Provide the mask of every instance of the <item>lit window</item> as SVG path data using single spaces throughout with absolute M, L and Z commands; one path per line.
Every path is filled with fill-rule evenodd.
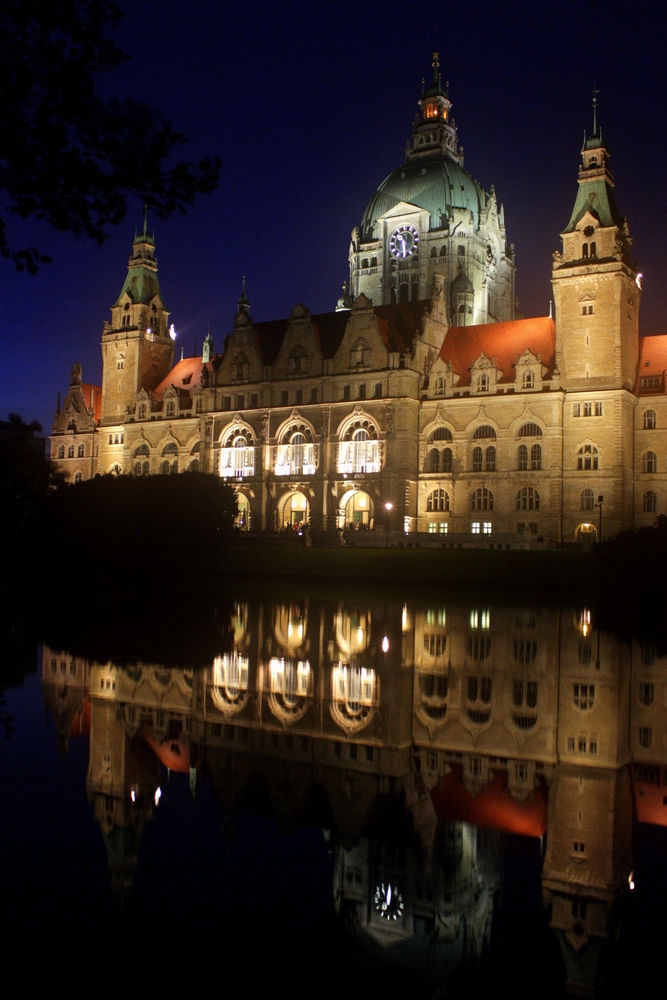
M 492 533 L 492 522 L 483 522 L 482 527 L 482 533 L 488 535 Z
M 481 525 L 480 522 L 472 522 L 471 529 L 471 533 L 474 534 L 480 534 L 481 529 Z

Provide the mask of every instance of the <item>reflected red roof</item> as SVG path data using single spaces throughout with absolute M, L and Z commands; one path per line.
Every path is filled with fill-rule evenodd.
M 517 360 L 527 349 L 540 358 L 550 376 L 555 366 L 555 322 L 548 316 L 466 327 L 450 327 L 445 337 L 439 356 L 445 361 L 452 364 L 453 370 L 461 376 L 457 387 L 470 385 L 470 369 L 473 363 L 483 352 L 488 359 L 494 358 L 504 375 L 498 380 L 502 383 L 514 382 L 516 376 L 514 366 Z
M 86 698 L 81 710 L 77 710 L 71 722 L 68 736 L 72 738 L 83 735 L 87 735 L 90 733 L 91 711 L 91 705 L 90 700 Z
M 513 798 L 507 786 L 507 771 L 494 770 L 494 778 L 485 788 L 474 796 L 466 789 L 461 778 L 462 766 L 453 763 L 451 773 L 444 776 L 430 793 L 436 813 L 442 822 L 460 821 L 483 827 L 501 830 L 505 832 L 535 837 L 543 837 L 547 827 L 547 798 L 545 788 L 541 785 L 520 803 Z
M 101 416 L 102 390 L 100 386 L 96 386 L 88 383 L 82 383 L 81 388 L 86 406 L 89 411 L 92 409 L 94 420 L 99 423 Z
M 635 392 L 645 394 L 665 394 L 665 383 L 664 374 L 667 369 L 667 335 L 657 335 L 639 338 L 639 359 Z M 659 386 L 642 386 L 642 379 L 647 377 L 661 377 Z
M 189 748 L 181 741 L 180 737 L 172 738 L 159 743 L 150 729 L 143 729 L 141 735 L 165 766 L 171 770 L 178 772 L 189 773 L 191 762 Z
M 203 365 L 202 356 L 182 359 L 177 363 L 155 389 L 153 394 L 162 394 L 172 385 L 178 390 L 190 392 L 200 384 Z M 212 371 L 212 363 L 207 363 L 206 368 Z
M 633 763 L 631 773 L 636 818 L 641 822 L 667 827 L 667 779 L 667 770 L 658 764 Z

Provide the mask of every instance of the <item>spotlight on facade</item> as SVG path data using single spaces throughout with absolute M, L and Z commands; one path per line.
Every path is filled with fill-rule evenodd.
M 169 331 L 169 335 L 171 339 L 175 341 L 177 335 L 176 334 L 175 327 L 173 323 L 170 326 Z
M 383 653 L 387 653 L 389 648 L 389 640 L 387 635 L 385 635 L 382 640 L 382 649 Z
M 158 786 L 155 793 L 154 798 L 155 806 L 158 806 L 161 796 L 162 795 L 161 788 Z

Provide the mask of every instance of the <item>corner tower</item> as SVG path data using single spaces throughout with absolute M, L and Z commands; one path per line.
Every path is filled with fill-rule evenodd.
M 120 293 L 111 310 L 111 323 L 105 321 L 102 338 L 103 376 L 101 425 L 112 425 L 124 422 L 129 408 L 133 406 L 136 394 L 142 389 L 151 390 L 167 375 L 173 363 L 174 345 L 168 326 L 169 312 L 165 309 L 158 280 L 154 238 L 148 234 L 144 216 L 144 231 L 134 239 L 126 277 Z
M 498 205 L 493 186 L 488 193 L 464 168 L 463 147 L 459 145 L 448 86 L 443 87 L 440 75 L 438 53 L 433 54 L 431 86 L 423 90 L 411 137 L 406 145 L 405 162 L 382 182 L 368 204 L 360 225 L 353 230 L 349 256 L 350 276 L 348 302 L 363 294 L 377 306 L 429 298 L 437 275 L 444 291 L 449 321 L 453 325 L 469 325 L 514 319 L 514 252 L 507 242 L 503 207 Z M 455 291 L 464 285 L 467 295 L 458 298 Z
M 632 389 L 635 381 L 638 353 L 638 318 L 641 289 L 640 277 L 630 256 L 631 241 L 626 221 L 616 207 L 613 178 L 609 165 L 609 151 L 594 116 L 594 134 L 584 140 L 578 177 L 578 193 L 568 225 L 561 235 L 563 251 L 554 253 L 552 283 L 556 312 L 557 360 L 565 389 L 584 390 L 615 388 Z

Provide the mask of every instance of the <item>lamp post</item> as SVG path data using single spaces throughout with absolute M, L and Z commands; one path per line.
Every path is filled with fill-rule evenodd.
M 384 504 L 387 513 L 386 530 L 386 546 L 388 549 L 389 533 L 389 527 L 391 510 L 393 509 L 393 503 L 389 501 Z
M 603 495 L 597 495 L 597 502 L 595 506 L 599 509 L 599 541 L 602 541 L 602 521 L 603 499 L 604 499 Z

